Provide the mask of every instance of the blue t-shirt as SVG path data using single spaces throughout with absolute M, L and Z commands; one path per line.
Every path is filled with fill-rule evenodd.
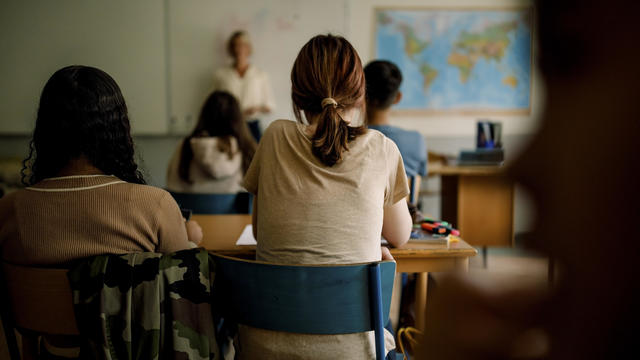
M 427 151 L 425 141 L 421 134 L 416 131 L 411 131 L 388 125 L 370 125 L 368 127 L 379 131 L 395 142 L 402 156 L 407 176 L 427 175 Z

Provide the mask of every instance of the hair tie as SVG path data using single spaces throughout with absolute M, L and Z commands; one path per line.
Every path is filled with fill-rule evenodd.
M 329 97 L 328 98 L 324 98 L 321 103 L 322 108 L 324 108 L 329 105 L 333 105 L 335 107 L 339 106 L 338 105 L 338 104 L 333 98 Z

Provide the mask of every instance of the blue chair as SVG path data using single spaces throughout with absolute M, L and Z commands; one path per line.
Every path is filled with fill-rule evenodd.
M 392 260 L 367 264 L 315 266 L 285 265 L 272 264 L 212 254 L 216 267 L 214 290 L 218 308 L 226 319 L 236 323 L 263 329 L 296 333 L 334 335 L 370 331 L 375 330 L 376 359 L 381 360 L 385 358 L 383 321 L 388 318 L 396 264 Z
M 188 209 L 192 210 L 194 214 L 247 214 L 251 213 L 253 195 L 249 193 L 223 194 L 207 194 L 185 193 L 179 193 L 170 191 L 170 193 L 182 209 Z
M 409 198 L 408 196 L 408 201 L 412 204 L 417 205 L 419 200 L 420 187 L 421 181 L 421 176 L 419 175 L 415 175 L 408 178 L 408 183 L 410 191 Z

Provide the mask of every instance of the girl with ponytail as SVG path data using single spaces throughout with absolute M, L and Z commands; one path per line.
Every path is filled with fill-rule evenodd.
M 291 74 L 293 111 L 297 121 L 277 120 L 266 129 L 243 182 L 244 187 L 254 194 L 253 228 L 257 243 L 257 259 L 263 261 L 294 264 L 340 264 L 377 261 L 391 257 L 387 250 L 379 245 L 382 234 L 392 246 L 401 246 L 410 238 L 411 222 L 405 198 L 409 192 L 402 158 L 395 144 L 379 132 L 354 125 L 356 114 L 364 110 L 365 80 L 360 58 L 350 43 L 341 36 L 318 35 L 305 44 L 296 58 Z M 237 354 L 240 359 L 263 358 L 294 358 L 317 359 L 336 358 L 375 359 L 373 337 L 365 333 L 348 334 L 335 336 L 280 333 L 240 326 Z M 385 348 L 389 351 L 395 347 L 391 334 L 387 332 Z

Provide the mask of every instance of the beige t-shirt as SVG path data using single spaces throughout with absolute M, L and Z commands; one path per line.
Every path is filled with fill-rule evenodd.
M 311 140 L 304 132 L 304 125 L 286 120 L 277 120 L 265 131 L 244 181 L 244 187 L 250 192 L 257 194 L 257 258 L 264 261 L 293 264 L 341 264 L 377 261 L 381 259 L 380 243 L 384 208 L 404 199 L 409 193 L 403 162 L 397 146 L 377 130 L 369 130 L 351 142 L 341 162 L 331 167 L 326 166 L 312 153 Z M 285 358 L 324 359 L 329 358 L 370 359 L 375 357 L 372 333 L 365 333 L 331 336 L 290 334 L 240 327 L 239 354 L 243 359 L 255 356 Z M 394 348 L 393 337 L 386 333 L 386 350 Z

